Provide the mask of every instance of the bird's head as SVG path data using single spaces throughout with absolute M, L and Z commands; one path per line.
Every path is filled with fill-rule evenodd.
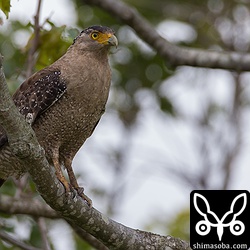
M 112 46 L 118 46 L 118 41 L 115 35 L 114 36 L 114 32 L 111 28 L 104 26 L 92 26 L 83 30 L 74 40 L 73 45 L 79 45 L 81 49 L 86 50 L 95 50 L 105 48 L 109 48 Z

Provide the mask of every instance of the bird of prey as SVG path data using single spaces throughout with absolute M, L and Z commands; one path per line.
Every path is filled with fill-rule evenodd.
M 91 136 L 105 109 L 109 91 L 111 79 L 111 71 L 108 60 L 108 53 L 111 46 L 118 46 L 118 41 L 111 28 L 103 26 L 92 26 L 85 29 L 74 39 L 73 43 L 62 57 L 49 66 L 37 72 L 27 79 L 17 90 L 13 96 L 14 103 L 26 120 L 32 127 L 40 144 L 44 148 L 47 160 L 55 169 L 56 175 L 65 188 L 66 192 L 70 192 L 74 188 L 91 206 L 91 200 L 83 193 L 83 189 L 79 187 L 72 168 L 72 161 L 75 155 L 87 138 Z M 23 174 L 22 162 L 15 157 L 11 152 L 8 145 L 8 139 L 4 130 L 0 125 L 0 178 L 2 181 L 11 176 L 19 176 Z M 69 183 L 62 173 L 62 165 L 66 168 L 69 178 Z

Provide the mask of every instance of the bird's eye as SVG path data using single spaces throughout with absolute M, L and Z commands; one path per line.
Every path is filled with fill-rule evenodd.
M 96 40 L 99 36 L 100 35 L 96 32 L 93 32 L 91 35 L 92 39 Z

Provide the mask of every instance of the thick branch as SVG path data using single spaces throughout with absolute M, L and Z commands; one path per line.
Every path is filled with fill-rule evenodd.
M 69 221 L 68 222 L 72 228 L 73 228 L 75 233 L 81 238 L 85 241 L 87 242 L 93 247 L 98 250 L 110 250 L 105 245 L 90 234 L 88 233 L 84 230 L 78 226 L 77 226 L 73 223 Z
M 106 11 L 110 14 L 133 28 L 139 37 L 140 37 L 153 48 L 166 60 L 167 64 L 174 66 L 186 65 L 193 66 L 224 69 L 240 71 L 250 71 L 250 54 L 231 52 L 213 51 L 191 48 L 186 48 L 172 44 L 160 36 L 153 26 L 133 8 L 121 1 L 111 0 L 81 0 L 85 3 L 97 6 Z
M 129 228 L 110 219 L 95 209 L 88 206 L 80 197 L 73 194 L 65 194 L 63 186 L 57 179 L 53 170 L 49 165 L 44 155 L 43 151 L 39 145 L 31 128 L 25 121 L 16 108 L 7 89 L 2 67 L 2 62 L 0 59 L 0 122 L 7 133 L 10 146 L 17 156 L 22 159 L 27 171 L 31 176 L 39 192 L 47 203 L 63 217 L 67 220 L 69 220 L 104 243 L 110 249 L 144 249 L 150 247 L 161 250 L 170 248 L 175 249 L 188 249 L 189 245 L 183 241 L 169 236 L 162 236 Z
M 32 169 L 39 169 L 41 176 L 45 172 L 46 174 L 40 189 L 44 192 L 43 186 L 56 186 L 58 190 L 55 194 L 61 193 L 65 192 L 63 187 L 56 178 L 54 180 L 47 175 L 55 175 L 47 160 L 44 151 L 37 141 L 34 131 L 31 128 L 29 124 L 25 121 L 24 117 L 20 114 L 13 101 L 8 90 L 2 66 L 2 57 L 0 54 L 0 124 L 5 130 L 8 136 L 9 145 L 13 153 L 22 160 L 24 161 L 26 168 L 22 172 L 28 172 L 32 174 Z M 39 175 L 39 173 L 35 171 L 35 173 Z M 1 165 L 0 168 L 1 171 Z
M 2 68 L 2 56 L 0 56 L 0 91 L 1 95 L 0 114 L 0 125 L 2 125 L 5 129 L 7 133 L 12 135 L 9 139 L 10 144 L 15 143 L 15 141 L 25 140 L 23 139 L 27 137 L 25 136 L 25 132 L 29 129 L 27 124 L 25 123 L 19 122 L 23 120 L 23 118 L 18 111 L 15 106 L 14 103 L 11 98 L 7 87 L 4 74 Z M 19 129 L 24 132 L 20 133 L 19 134 Z M 31 132 L 30 137 L 34 136 Z M 28 141 L 32 138 L 27 138 L 27 142 Z

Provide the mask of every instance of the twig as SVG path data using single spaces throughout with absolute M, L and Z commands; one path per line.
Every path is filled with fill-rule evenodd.
M 224 147 L 226 146 L 222 145 L 225 150 L 225 154 L 224 152 L 225 157 L 222 163 L 222 168 L 224 175 L 223 180 L 221 180 L 222 185 L 221 189 L 228 189 L 229 184 L 232 176 L 233 174 L 233 168 L 236 167 L 235 160 L 239 154 L 240 151 L 242 147 L 242 124 L 240 124 L 242 121 L 242 110 L 240 109 L 242 104 L 241 96 L 242 94 L 242 89 L 243 87 L 240 78 L 240 74 L 235 74 L 234 93 L 232 103 L 232 109 L 230 115 L 230 124 L 235 130 L 235 136 L 233 142 L 235 144 L 228 146 L 230 147 Z
M 45 219 L 41 217 L 40 216 L 37 220 L 37 222 L 39 229 L 40 230 L 43 244 L 43 249 L 46 250 L 51 250 L 51 248 L 48 240 L 47 233 L 47 229 L 45 221 Z
M 201 67 L 216 68 L 238 71 L 250 71 L 250 54 L 234 52 L 204 50 L 200 49 L 183 47 L 172 44 L 158 34 L 154 27 L 144 18 L 139 14 L 137 10 L 129 6 L 122 1 L 110 0 L 82 0 L 83 3 L 97 6 L 106 11 L 110 14 L 133 28 L 139 37 L 140 37 L 153 48 L 157 51 L 157 53 L 165 59 L 168 65 L 176 66 L 185 65 Z
M 37 10 L 35 15 L 34 18 L 34 37 L 31 43 L 31 47 L 28 54 L 28 58 L 26 75 L 27 79 L 32 73 L 35 65 L 35 59 L 34 55 L 37 49 L 39 44 L 40 34 L 40 24 L 39 26 L 40 18 L 40 12 L 41 8 L 42 0 L 38 0 Z
M 1 230 L 0 231 L 0 237 L 2 240 L 11 244 L 25 250 L 41 250 L 43 249 L 33 247 L 26 244 L 18 240 Z

